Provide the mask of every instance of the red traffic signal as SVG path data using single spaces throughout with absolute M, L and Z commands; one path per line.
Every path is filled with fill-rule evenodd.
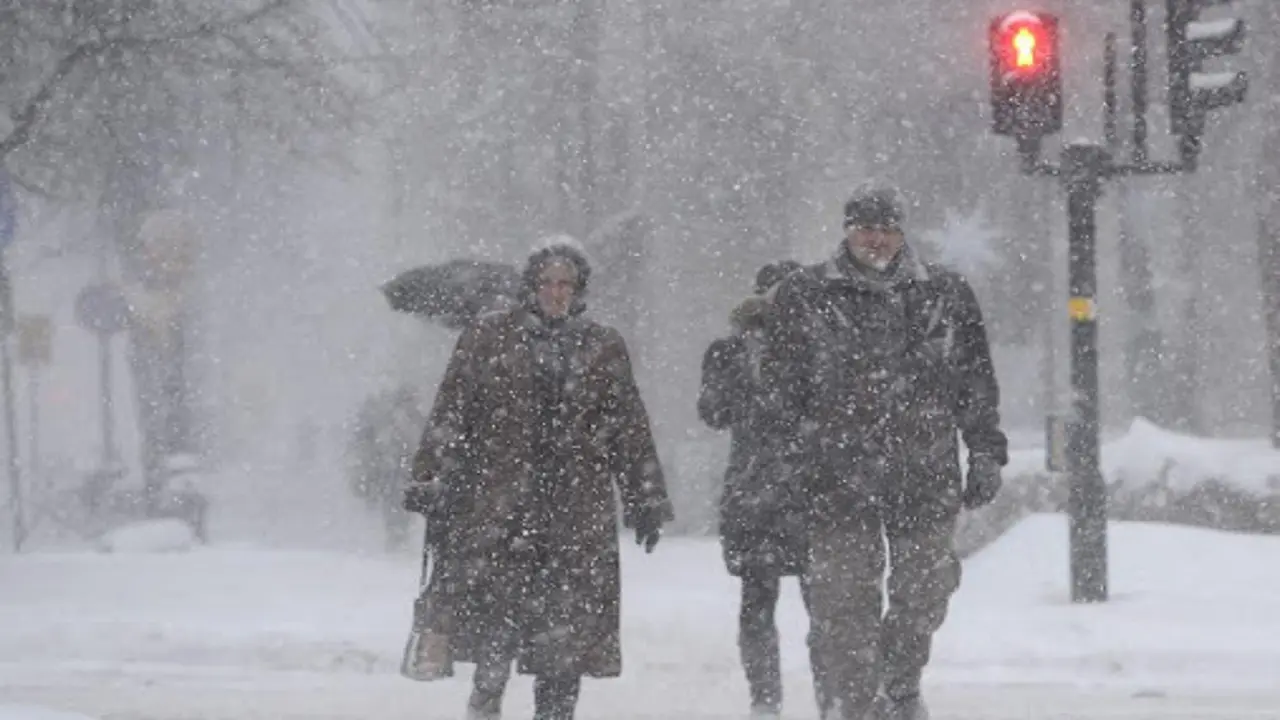
M 1037 47 L 1037 38 L 1035 32 L 1026 27 L 1020 27 L 1014 35 L 1011 43 L 1015 52 L 1015 66 L 1019 69 L 1035 69 L 1039 64 L 1036 53 Z
M 989 33 L 989 46 L 991 66 L 991 96 L 993 115 L 993 129 L 997 134 L 1028 138 L 1040 137 L 1060 131 L 1062 122 L 1062 97 L 1057 18 L 1053 14 L 1025 11 L 1012 12 L 992 19 Z
M 997 54 L 1001 72 L 1024 75 L 1044 70 L 1049 65 L 1050 54 L 1056 51 L 1055 23 L 1046 23 L 1040 15 L 1024 11 L 1018 11 L 997 19 L 993 24 L 991 43 L 993 51 Z

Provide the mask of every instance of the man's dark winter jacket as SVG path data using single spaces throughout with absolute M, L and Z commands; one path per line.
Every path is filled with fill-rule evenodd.
M 720 500 L 719 524 L 724 559 L 730 574 L 793 575 L 801 571 L 805 549 L 795 503 L 786 495 L 790 489 L 783 472 L 781 451 L 785 433 L 780 426 L 776 403 L 761 375 L 765 336 L 760 330 L 746 330 L 713 342 L 704 355 L 698 408 L 701 419 L 712 428 L 731 431 L 731 451 Z M 765 303 L 765 298 L 753 298 L 747 302 Z
M 1007 441 L 999 427 L 999 394 L 980 308 L 970 285 L 957 273 L 919 260 L 908 246 L 883 273 L 859 265 L 842 246 L 834 259 L 791 275 L 777 291 L 764 373 L 778 394 L 786 427 L 792 429 L 787 456 L 793 481 L 802 486 L 809 501 L 825 507 L 862 507 L 910 522 L 953 517 L 960 507 L 963 484 L 957 437 L 962 438 L 972 456 L 988 456 L 1001 465 L 1007 463 Z

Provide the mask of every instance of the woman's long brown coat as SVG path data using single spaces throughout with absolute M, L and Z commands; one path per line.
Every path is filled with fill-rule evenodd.
M 532 335 L 540 330 L 537 318 L 521 307 L 481 318 L 460 337 L 441 385 L 414 465 L 415 482 L 443 484 L 448 527 L 428 593 L 431 631 L 450 636 L 454 660 L 474 663 L 510 638 L 512 628 L 518 628 L 518 671 L 529 674 L 616 676 L 621 672 L 619 542 L 615 488 L 620 492 L 625 522 L 630 527 L 641 512 L 659 512 L 666 521 L 672 514 L 647 414 L 635 383 L 625 343 L 617 331 L 582 318 L 572 318 L 566 331 L 573 337 L 565 395 L 568 421 L 560 441 L 570 466 L 563 482 L 552 487 L 543 517 L 534 518 L 533 433 L 539 414 L 534 405 Z

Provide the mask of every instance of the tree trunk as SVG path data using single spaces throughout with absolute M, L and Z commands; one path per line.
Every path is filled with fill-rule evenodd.
M 1280 177 L 1280 125 L 1274 122 L 1266 122 L 1262 140 L 1262 164 L 1255 183 L 1259 195 L 1255 201 L 1259 216 L 1257 237 L 1263 318 L 1266 328 L 1266 350 L 1271 400 L 1271 423 L 1269 435 L 1273 447 L 1280 449 L 1280 197 L 1276 190 Z M 1280 4 L 1266 3 L 1265 26 L 1269 28 L 1280 28 Z M 1280 100 L 1273 92 L 1266 108 L 1260 110 L 1258 117 L 1271 119 L 1280 108 Z M 1271 45 L 1267 58 L 1272 76 L 1280 67 L 1280 46 Z
M 574 0 L 564 24 L 565 32 L 552 40 L 552 45 L 561 49 L 559 60 L 550 64 L 553 100 L 558 116 L 551 131 L 555 134 L 556 162 L 555 175 L 559 200 L 558 219 L 565 231 L 582 238 L 587 237 L 599 224 L 601 213 L 597 184 L 597 162 L 595 143 L 599 125 L 597 121 L 598 54 L 601 26 L 599 0 Z
M 574 88 L 574 108 L 577 114 L 579 145 L 576 161 L 581 220 L 584 233 L 594 230 L 600 222 L 603 204 L 598 196 L 598 161 L 595 143 L 600 127 L 599 99 L 598 95 L 599 77 L 598 57 L 601 38 L 601 0 L 579 0 L 573 24 Z
M 1182 303 L 1181 323 L 1182 331 L 1173 367 L 1174 380 L 1172 384 L 1177 411 L 1171 419 L 1179 430 L 1201 435 L 1206 430 L 1199 402 L 1203 389 L 1203 380 L 1200 370 L 1201 349 L 1206 330 L 1201 305 L 1204 288 L 1203 257 L 1203 234 L 1200 229 L 1199 214 L 1192 185 L 1195 181 L 1193 177 L 1185 176 L 1180 179 L 1178 211 L 1180 227 L 1180 275 L 1185 288 Z
M 1162 349 L 1164 342 L 1156 315 L 1151 260 L 1145 239 L 1138 234 L 1133 220 L 1134 202 L 1143 198 L 1132 186 L 1133 181 L 1121 182 L 1116 189 L 1120 219 L 1120 280 L 1123 298 L 1128 307 L 1127 337 L 1125 342 L 1126 386 L 1132 415 L 1145 418 L 1159 424 L 1167 424 L 1170 419 L 1162 406 Z

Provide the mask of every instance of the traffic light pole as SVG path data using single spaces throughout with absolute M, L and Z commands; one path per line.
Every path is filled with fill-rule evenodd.
M 1133 116 L 1132 139 L 1132 161 L 1134 165 L 1142 166 L 1148 162 L 1147 149 L 1148 128 L 1146 115 L 1148 106 L 1146 20 L 1145 0 L 1131 0 L 1130 9 L 1131 42 L 1130 73 L 1131 100 Z M 1110 79 L 1114 84 L 1114 74 Z
M 1142 0 L 1131 0 L 1133 52 L 1130 59 L 1133 99 L 1133 142 L 1131 164 L 1115 165 L 1112 154 L 1118 147 L 1115 37 L 1107 36 L 1104 72 L 1104 124 L 1107 146 L 1080 142 L 1063 147 L 1059 166 L 1040 161 L 1040 138 L 1017 137 L 1021 170 L 1024 174 L 1056 176 L 1066 191 L 1069 253 L 1068 267 L 1072 409 L 1066 428 L 1071 599 L 1076 603 L 1096 603 L 1108 600 L 1107 489 L 1101 472 L 1098 328 L 1097 324 L 1096 205 L 1107 179 L 1126 176 L 1177 173 L 1184 171 L 1182 164 L 1151 162 L 1147 156 L 1145 10 Z
M 1071 378 L 1073 405 L 1067 440 L 1068 448 L 1071 594 L 1073 602 L 1104 602 L 1107 598 L 1107 494 L 1100 468 L 1100 422 L 1096 298 L 1096 202 L 1100 196 L 1110 158 L 1104 148 L 1090 144 L 1074 144 L 1063 149 L 1061 179 L 1066 190 L 1069 238 L 1069 314 L 1071 322 Z
M 1104 71 L 1104 122 L 1108 146 L 1080 142 L 1063 147 L 1060 166 L 1040 161 L 1041 139 L 1062 131 L 1062 99 L 1056 15 L 1019 10 L 993 18 L 989 34 L 993 132 L 1016 139 L 1021 173 L 1059 177 L 1067 194 L 1070 293 L 1072 414 L 1066 426 L 1066 468 L 1069 474 L 1070 554 L 1072 598 L 1074 602 L 1101 602 L 1107 600 L 1107 494 L 1100 468 L 1100 427 L 1096 295 L 1096 204 L 1107 178 L 1195 172 L 1206 112 L 1242 102 L 1247 88 L 1246 74 L 1204 73 L 1200 65 L 1203 59 L 1240 52 L 1245 24 L 1237 18 L 1208 22 L 1199 20 L 1199 11 L 1212 4 L 1226 4 L 1232 0 L 1166 0 L 1166 32 L 1168 37 L 1171 128 L 1179 138 L 1179 162 L 1151 162 L 1147 150 L 1147 37 L 1145 0 L 1130 0 L 1131 46 L 1130 64 L 1133 118 L 1131 163 L 1124 165 L 1114 164 L 1112 155 L 1120 152 L 1116 115 L 1116 40 L 1109 34 Z
M 1107 492 L 1100 465 L 1100 423 L 1098 331 L 1097 327 L 1096 206 L 1106 179 L 1129 169 L 1114 166 L 1105 147 L 1089 143 L 1076 143 L 1063 147 L 1060 166 L 1037 162 L 1024 154 L 1022 159 L 1024 172 L 1030 163 L 1031 174 L 1057 176 L 1067 194 L 1069 315 L 1071 324 L 1070 376 L 1073 401 L 1070 416 L 1066 424 L 1066 468 L 1068 476 L 1069 553 L 1071 596 L 1073 603 L 1104 603 L 1108 597 L 1107 517 Z

